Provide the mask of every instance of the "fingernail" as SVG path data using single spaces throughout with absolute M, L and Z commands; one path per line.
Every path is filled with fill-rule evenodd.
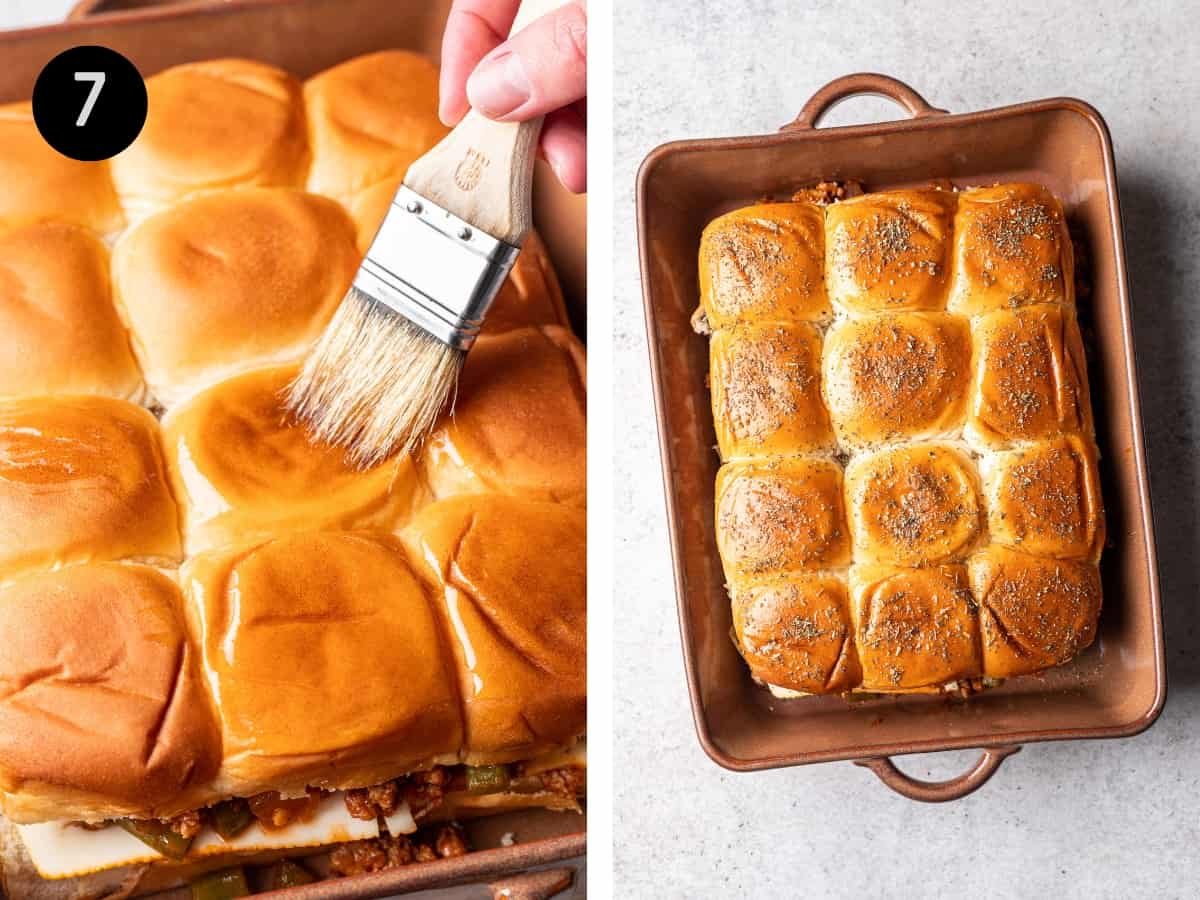
M 529 100 L 531 93 L 530 85 L 519 56 L 510 52 L 504 52 L 481 62 L 468 79 L 467 94 L 473 107 L 490 118 L 498 118 L 511 113 Z

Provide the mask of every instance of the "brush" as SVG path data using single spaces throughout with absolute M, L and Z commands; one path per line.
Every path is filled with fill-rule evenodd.
M 455 388 L 466 355 L 478 335 L 491 302 L 510 271 L 531 224 L 531 183 L 542 118 L 519 123 L 494 122 L 472 110 L 442 141 L 410 166 L 347 294 L 289 390 L 286 403 L 291 413 L 307 426 L 313 439 L 346 448 L 348 462 L 357 468 L 373 467 L 393 454 L 414 451 L 432 429 Z M 561 4 L 563 0 L 523 0 L 511 28 L 510 35 Z

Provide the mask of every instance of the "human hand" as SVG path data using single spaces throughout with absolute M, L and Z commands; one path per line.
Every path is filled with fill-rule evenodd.
M 444 124 L 455 125 L 471 107 L 490 119 L 501 121 L 523 121 L 543 114 L 545 118 L 539 150 L 565 187 L 577 194 L 586 190 L 586 67 L 587 21 L 585 0 L 573 0 L 528 25 L 510 39 L 506 39 L 520 0 L 454 0 L 443 38 L 439 114 Z

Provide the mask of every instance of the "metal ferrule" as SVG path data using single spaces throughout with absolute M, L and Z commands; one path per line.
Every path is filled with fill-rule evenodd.
M 439 340 L 456 349 L 468 350 L 477 336 L 490 305 L 516 259 L 519 248 L 492 237 L 402 185 L 354 280 L 354 287 L 397 312 Z

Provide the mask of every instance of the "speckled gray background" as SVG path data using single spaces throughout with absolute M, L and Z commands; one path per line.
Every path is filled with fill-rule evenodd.
M 1197 523 L 1197 421 L 1200 405 L 1200 4 L 1016 1 L 992 4 L 941 2 L 644 2 L 615 0 L 616 378 L 616 819 L 617 897 L 700 897 L 1196 897 L 1200 891 L 1200 535 Z M 882 70 L 912 84 L 937 106 L 960 112 L 1062 94 L 1088 99 L 1107 118 L 1116 146 L 1155 501 L 1169 660 L 1169 699 L 1158 724 L 1142 736 L 1120 741 L 1033 745 L 1008 761 L 991 782 L 971 798 L 941 806 L 918 805 L 892 794 L 867 772 L 845 762 L 744 776 L 722 771 L 703 754 L 693 732 L 680 656 L 636 258 L 633 187 L 636 168 L 648 150 L 668 139 L 768 132 L 792 118 L 812 91 L 836 76 L 859 70 Z M 948 777 L 975 757 L 969 752 L 911 757 L 903 765 L 919 777 Z M 839 107 L 830 124 L 894 117 L 889 103 L 866 98 Z

